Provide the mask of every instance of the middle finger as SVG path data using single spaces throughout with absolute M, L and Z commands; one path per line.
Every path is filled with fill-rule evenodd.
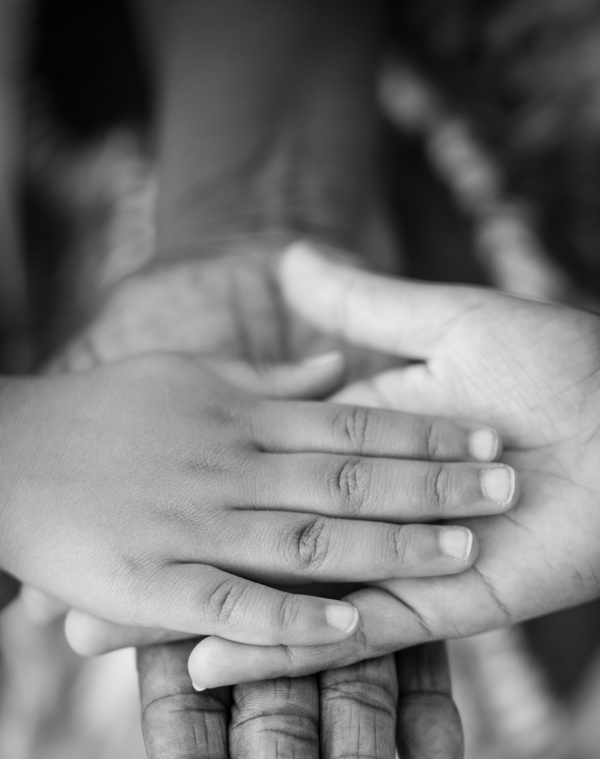
M 319 759 L 319 703 L 317 681 L 315 677 L 285 678 L 236 685 L 233 691 L 234 697 L 229 733 L 230 759 L 246 759 L 253 756 L 268 759 Z

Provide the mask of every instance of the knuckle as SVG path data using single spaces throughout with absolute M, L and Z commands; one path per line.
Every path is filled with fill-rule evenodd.
M 246 582 L 234 577 L 230 577 L 223 580 L 211 591 L 207 599 L 207 608 L 211 618 L 217 625 L 222 626 L 230 625 L 235 622 L 237 617 L 243 617 L 243 611 L 247 594 L 248 586 Z
M 424 421 L 424 427 L 425 449 L 428 459 L 433 461 L 439 458 L 442 452 L 442 445 L 443 443 L 440 428 L 438 424 L 432 421 Z
M 301 606 L 298 597 L 287 593 L 282 596 L 277 613 L 277 622 L 279 631 L 285 632 L 296 628 L 301 616 Z M 273 643 L 279 643 L 278 639 Z
M 452 501 L 451 484 L 451 480 L 448 467 L 443 465 L 430 467 L 426 486 L 427 488 L 428 501 L 430 508 L 442 514 L 446 513 Z
M 395 719 L 396 709 L 396 696 L 389 684 L 382 682 L 377 682 L 374 678 L 357 676 L 356 680 L 350 680 L 336 683 L 335 688 L 325 693 L 324 702 L 334 701 L 337 706 L 343 705 L 348 712 L 361 713 L 376 719 L 386 718 L 391 721 Z
M 390 526 L 388 534 L 389 538 L 388 542 L 390 546 L 393 559 L 399 564 L 403 572 L 413 564 L 412 558 L 415 551 L 413 544 L 414 539 L 410 530 L 403 526 Z
M 147 623 L 147 614 L 155 596 L 155 582 L 161 588 L 162 568 L 161 562 L 143 552 L 136 556 L 133 552 L 126 552 L 120 557 L 118 570 L 111 576 L 111 590 L 114 601 L 122 608 L 129 624 L 142 625 Z
M 336 426 L 344 444 L 353 452 L 360 454 L 368 448 L 375 434 L 375 413 L 372 409 L 356 406 L 351 407 L 343 407 L 339 413 L 336 420 Z
M 337 511 L 354 516 L 363 513 L 366 509 L 372 478 L 372 464 L 369 460 L 361 459 L 348 459 L 334 471 L 329 482 L 331 496 Z
M 329 521 L 323 517 L 316 517 L 304 522 L 293 534 L 293 541 L 294 555 L 296 562 L 303 569 L 311 572 L 318 571 L 323 566 L 329 553 L 330 534 Z

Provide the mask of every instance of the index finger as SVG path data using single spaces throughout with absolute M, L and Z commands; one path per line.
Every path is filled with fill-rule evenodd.
M 331 260 L 306 243 L 300 242 L 289 247 L 282 257 L 279 274 L 283 292 L 289 304 L 310 322 L 324 331 L 341 337 L 350 342 L 395 355 L 419 359 L 431 358 L 451 323 L 458 317 L 480 304 L 490 294 L 481 288 L 418 283 L 374 274 Z

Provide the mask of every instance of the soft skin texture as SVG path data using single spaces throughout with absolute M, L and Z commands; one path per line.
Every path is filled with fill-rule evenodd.
M 380 277 L 332 262 L 303 244 L 287 252 L 282 264 L 282 285 L 290 303 L 316 326 L 354 342 L 417 360 L 405 368 L 386 372 L 346 390 L 344 399 L 416 412 L 446 414 L 457 418 L 490 421 L 502 434 L 506 448 L 503 459 L 521 473 L 521 501 L 512 513 L 465 521 L 479 535 L 481 554 L 473 568 L 460 577 L 429 580 L 390 580 L 346 597 L 360 609 L 362 623 L 354 637 L 339 645 L 307 649 L 254 649 L 209 639 L 200 644 L 189 661 L 193 678 L 201 673 L 207 686 L 229 681 L 234 667 L 237 679 L 316 671 L 432 638 L 467 635 L 590 600 L 600 593 L 600 552 L 598 547 L 600 480 L 600 317 L 562 306 L 534 302 L 483 289 L 422 284 Z
M 337 356 L 295 367 L 259 371 L 241 363 L 220 363 L 173 355 L 153 355 L 61 377 L 6 382 L 2 410 L 3 493 L 1 555 L 5 570 L 79 607 L 116 621 L 202 634 L 214 633 L 246 642 L 304 644 L 338 640 L 357 624 L 351 608 L 273 591 L 237 576 L 278 585 L 306 581 L 348 581 L 464 571 L 477 555 L 469 530 L 433 525 L 397 525 L 404 517 L 439 518 L 437 491 L 429 486 L 441 470 L 456 482 L 455 503 L 466 502 L 460 513 L 498 511 L 498 506 L 482 493 L 484 465 L 441 464 L 396 458 L 427 455 L 429 434 L 419 434 L 419 420 L 356 407 L 263 398 L 255 394 L 319 394 L 341 367 Z M 465 451 L 466 431 L 442 424 L 434 434 L 441 447 Z M 355 480 L 361 470 L 372 472 L 372 501 L 363 496 Z M 368 440 L 353 432 L 362 419 L 375 434 Z M 449 553 L 456 530 L 464 543 L 456 556 Z M 402 480 L 413 483 L 402 497 L 396 493 Z M 347 519 L 357 511 L 359 501 L 364 521 Z M 335 621 L 344 612 L 352 618 Z

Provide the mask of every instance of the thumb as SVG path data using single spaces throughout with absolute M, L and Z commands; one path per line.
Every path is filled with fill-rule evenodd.
M 307 358 L 300 362 L 287 364 L 268 364 L 260 365 L 242 361 L 210 362 L 213 371 L 232 385 L 246 392 L 278 398 L 322 398 L 340 387 L 345 375 L 345 362 L 343 354 L 339 351 L 332 351 Z
M 331 258 L 309 243 L 301 242 L 292 245 L 283 254 L 280 265 L 279 275 L 282 291 L 289 305 L 315 326 L 328 333 L 340 336 L 350 342 L 395 355 L 420 359 L 433 357 L 448 331 L 448 325 L 464 314 L 483 303 L 490 293 L 483 288 L 428 284 L 369 273 L 340 261 L 339 256 Z

